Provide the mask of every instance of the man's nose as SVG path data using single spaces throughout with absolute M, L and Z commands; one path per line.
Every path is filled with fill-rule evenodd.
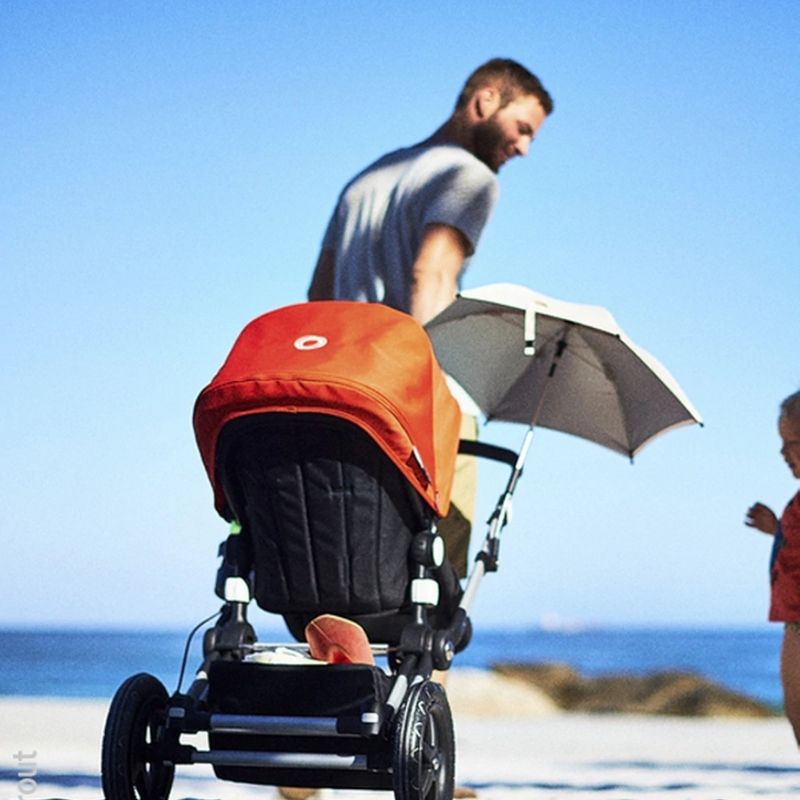
M 516 154 L 523 157 L 527 155 L 530 145 L 531 141 L 528 137 L 523 137 L 516 141 L 515 148 Z

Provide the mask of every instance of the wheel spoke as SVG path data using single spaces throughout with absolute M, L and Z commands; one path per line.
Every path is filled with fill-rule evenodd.
M 426 741 L 423 743 L 422 750 L 423 759 L 425 763 L 430 764 L 438 760 L 439 752 L 439 746 L 433 741 Z
M 143 799 L 148 798 L 149 794 L 149 783 L 145 769 L 141 768 L 138 772 L 133 781 L 133 785 L 136 796 Z
M 434 770 L 429 767 L 423 766 L 421 779 L 420 794 L 422 798 L 427 798 L 431 797 L 431 789 L 435 783 L 436 773 Z
M 422 795 L 426 798 L 438 798 L 443 765 L 439 744 L 436 720 L 433 713 L 429 712 L 423 744 L 423 768 L 425 772 L 424 783 Z

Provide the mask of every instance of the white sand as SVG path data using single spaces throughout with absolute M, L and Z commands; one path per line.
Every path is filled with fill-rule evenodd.
M 476 787 L 482 800 L 534 800 L 539 798 L 613 800 L 644 797 L 648 800 L 737 800 L 741 798 L 797 798 L 800 794 L 800 757 L 785 719 L 757 720 L 698 719 L 612 715 L 605 716 L 559 713 L 537 692 L 493 675 L 460 669 L 452 673 L 447 688 L 456 719 L 458 782 Z M 0 798 L 100 800 L 99 753 L 107 703 L 102 701 L 0 698 Z M 219 782 L 207 767 L 179 767 L 171 799 L 202 798 L 225 800 L 272 800 L 278 796 L 272 788 Z M 321 800 L 387 800 L 392 794 L 325 790 Z M 36 776 L 21 785 L 15 753 L 36 754 L 23 768 L 26 774 L 35 770 Z

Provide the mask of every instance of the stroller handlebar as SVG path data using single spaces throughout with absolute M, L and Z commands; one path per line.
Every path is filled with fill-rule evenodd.
M 490 444 L 477 440 L 460 439 L 458 450 L 459 454 L 475 456 L 501 462 L 506 464 L 511 467 L 515 467 L 518 459 L 518 454 L 514 451 L 508 448 Z

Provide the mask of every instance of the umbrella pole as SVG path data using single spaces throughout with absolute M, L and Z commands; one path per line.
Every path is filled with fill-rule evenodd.
M 512 496 L 523 470 L 524 464 L 533 439 L 535 425 L 542 407 L 549 383 L 567 346 L 567 334 L 572 326 L 568 325 L 559 340 L 557 341 L 542 393 L 539 399 L 530 424 L 525 434 L 522 444 L 507 485 L 488 521 L 489 526 L 483 547 L 476 557 L 473 568 L 468 578 L 459 607 L 465 614 L 469 612 L 482 579 L 487 572 L 497 571 L 501 532 L 510 517 Z M 529 355 L 534 355 L 532 346 Z
M 511 500 L 520 477 L 533 439 L 534 429 L 532 425 L 527 430 L 505 489 L 488 521 L 488 529 L 482 549 L 476 556 L 473 568 L 469 576 L 459 607 L 467 614 L 471 608 L 479 586 L 485 573 L 497 571 L 501 533 L 511 515 Z

